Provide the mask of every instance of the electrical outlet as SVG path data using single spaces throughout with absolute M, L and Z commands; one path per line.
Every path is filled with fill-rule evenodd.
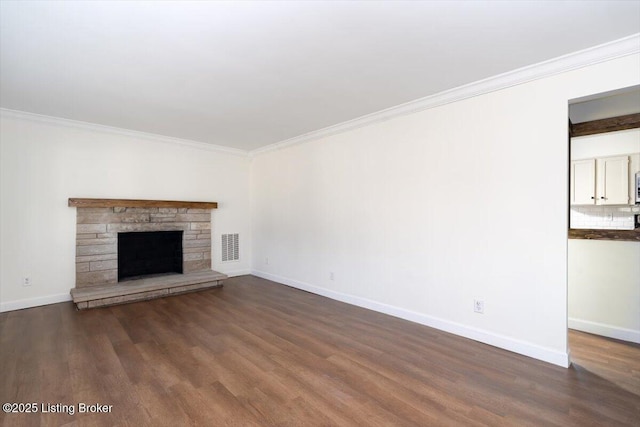
M 484 301 L 482 300 L 478 300 L 474 299 L 474 312 L 477 313 L 483 314 L 484 312 Z
M 331 281 L 333 281 L 335 277 L 334 274 L 334 272 L 330 272 L 329 277 Z
M 269 265 L 269 258 L 267 257 L 265 257 L 265 265 Z
M 32 282 L 31 283 L 31 278 L 28 276 L 24 276 L 22 282 L 22 286 L 27 287 L 27 286 L 31 286 Z

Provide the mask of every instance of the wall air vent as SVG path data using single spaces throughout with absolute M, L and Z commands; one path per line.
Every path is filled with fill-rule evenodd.
M 239 233 L 233 234 L 222 234 L 222 246 L 221 250 L 222 258 L 222 262 L 235 261 L 239 260 Z

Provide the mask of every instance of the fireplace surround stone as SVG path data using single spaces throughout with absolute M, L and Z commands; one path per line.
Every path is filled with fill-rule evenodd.
M 217 208 L 217 202 L 194 202 L 112 199 L 69 199 L 69 206 L 77 208 L 76 243 L 76 285 L 71 293 L 79 309 L 151 298 L 167 294 L 192 290 L 221 285 L 226 276 L 211 270 L 211 209 Z M 154 280 L 149 278 L 118 283 L 118 263 L 117 240 L 119 232 L 144 232 L 147 231 L 182 231 L 183 274 L 177 274 Z M 170 292 L 172 279 L 176 284 L 174 292 Z M 94 301 L 90 298 L 92 293 L 101 297 Z M 136 286 L 144 291 L 135 293 Z M 193 280 L 188 279 L 193 273 Z

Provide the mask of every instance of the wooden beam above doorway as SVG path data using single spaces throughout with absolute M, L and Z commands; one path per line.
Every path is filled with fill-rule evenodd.
M 640 128 L 640 113 L 626 115 L 579 123 L 569 123 L 571 137 L 576 137 L 609 132 L 631 129 Z

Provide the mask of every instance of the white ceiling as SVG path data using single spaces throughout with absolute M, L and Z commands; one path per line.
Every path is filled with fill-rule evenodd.
M 1 1 L 0 18 L 0 107 L 249 150 L 264 146 L 475 81 L 640 32 L 640 1 L 426 1 L 339 2 L 335 1 L 227 2 L 140 2 Z

